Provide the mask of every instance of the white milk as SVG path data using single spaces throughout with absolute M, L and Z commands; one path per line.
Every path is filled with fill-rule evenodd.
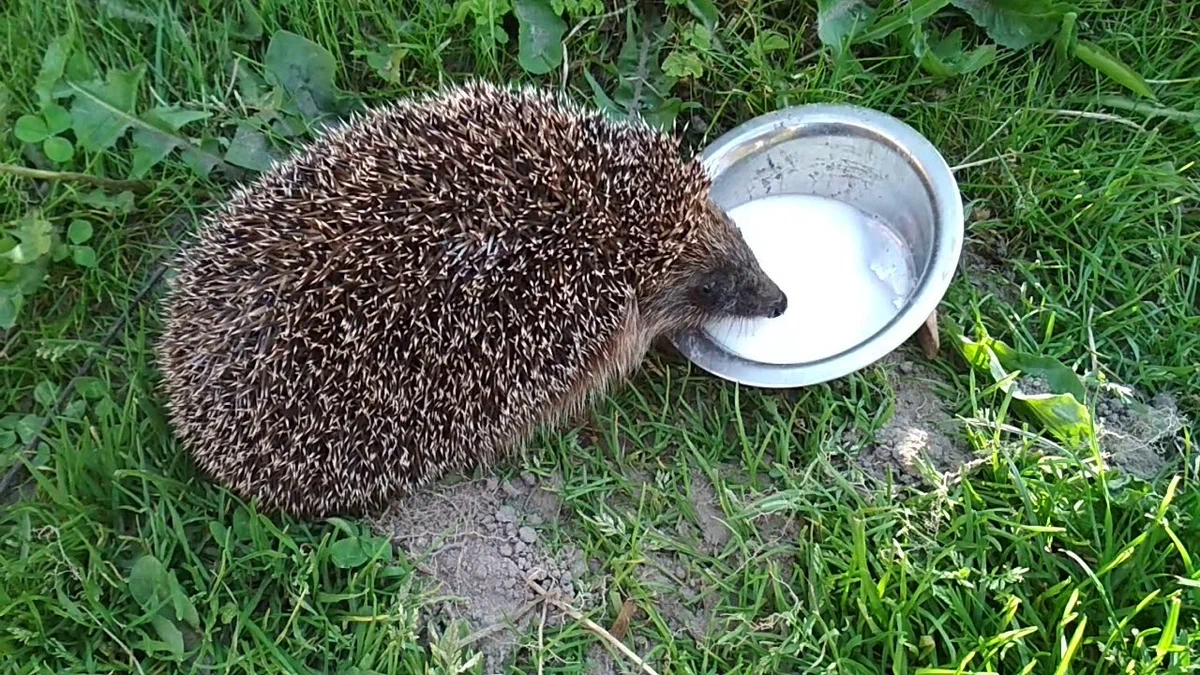
M 896 235 L 883 222 L 847 204 L 823 197 L 780 194 L 752 201 L 728 211 L 766 272 L 788 296 L 788 310 L 776 319 L 724 320 L 706 327 L 710 336 L 725 349 L 747 359 L 772 364 L 799 364 L 834 356 L 874 334 L 899 313 L 914 285 L 911 257 Z

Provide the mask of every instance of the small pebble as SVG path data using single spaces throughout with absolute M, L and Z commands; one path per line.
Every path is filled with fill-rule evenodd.
M 536 485 L 537 479 L 535 475 L 532 472 L 526 471 L 521 473 L 521 479 L 526 486 L 532 487 Z
M 535 526 L 539 526 L 543 524 L 543 518 L 538 513 L 533 513 L 528 516 L 527 521 L 530 525 Z
M 514 550 L 512 546 L 506 543 L 501 545 L 499 551 L 502 556 L 506 558 L 510 558 L 514 555 Z
M 489 491 L 494 491 L 498 488 L 499 484 L 498 478 L 492 477 L 487 479 L 486 486 Z
M 915 366 L 913 362 L 909 361 L 903 361 L 900 365 L 900 369 L 902 373 L 906 374 L 910 374 L 914 372 Z
M 573 578 L 571 571 L 562 571 L 561 575 L 560 580 L 564 585 L 568 585 L 572 582 Z
M 519 531 L 519 536 L 522 541 L 532 544 L 537 540 L 537 532 L 531 527 L 522 527 Z
M 520 540 L 518 540 L 515 545 L 515 550 L 519 553 L 525 553 L 528 549 L 526 543 Z
M 502 523 L 509 523 L 514 522 L 516 517 L 514 508 L 508 505 L 504 505 L 499 508 L 495 514 L 495 520 Z
M 518 493 L 517 489 L 513 486 L 511 482 L 505 479 L 501 485 L 501 489 L 507 497 L 511 497 L 516 496 Z

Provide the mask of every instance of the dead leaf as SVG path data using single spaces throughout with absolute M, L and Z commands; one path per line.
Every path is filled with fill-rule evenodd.
M 631 598 L 627 598 L 622 605 L 617 617 L 608 632 L 618 640 L 622 640 L 629 629 L 631 621 L 638 607 Z

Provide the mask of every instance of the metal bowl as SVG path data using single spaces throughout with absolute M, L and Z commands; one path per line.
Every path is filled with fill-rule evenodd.
M 708 326 L 676 336 L 674 346 L 698 367 L 721 378 L 752 386 L 775 388 L 808 386 L 842 377 L 876 362 L 911 337 L 933 312 L 949 286 L 961 252 L 964 227 L 963 207 L 958 186 L 946 161 L 929 141 L 895 117 L 857 106 L 820 104 L 792 107 L 757 117 L 726 133 L 706 148 L 700 158 L 713 178 L 713 198 L 741 228 L 766 271 L 788 295 L 789 306 L 783 317 Z M 863 217 L 846 219 L 844 228 L 814 211 L 786 211 L 792 205 L 816 198 L 836 201 L 830 208 Z M 863 290 L 885 279 L 884 266 L 895 294 L 890 303 L 864 302 Z M 757 219 L 752 238 L 747 223 L 752 214 Z

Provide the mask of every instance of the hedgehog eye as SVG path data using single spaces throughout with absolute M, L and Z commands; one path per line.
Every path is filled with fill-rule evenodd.
M 703 295 L 707 296 L 711 296 L 715 289 L 715 285 L 713 281 L 708 281 L 702 285 L 700 290 Z

